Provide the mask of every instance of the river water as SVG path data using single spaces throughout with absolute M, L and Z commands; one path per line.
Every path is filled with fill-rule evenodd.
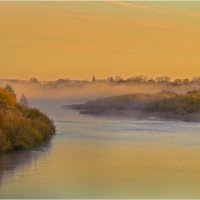
M 59 106 L 51 105 L 42 105 L 41 109 L 51 116 L 55 123 L 57 129 L 57 133 L 49 143 L 45 144 L 37 149 L 30 151 L 10 153 L 0 157 L 0 198 L 200 198 L 200 124 L 196 123 L 161 121 L 154 121 L 146 120 L 134 121 L 130 119 L 98 117 L 81 115 L 77 111 L 64 109 Z

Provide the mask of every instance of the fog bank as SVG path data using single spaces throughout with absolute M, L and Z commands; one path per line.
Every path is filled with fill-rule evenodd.
M 61 85 L 55 83 L 49 84 L 32 83 L 28 81 L 26 82 L 15 82 L 10 84 L 14 89 L 17 95 L 18 100 L 22 94 L 26 95 L 30 102 L 47 102 L 63 104 L 80 103 L 95 99 L 126 94 L 141 93 L 158 93 L 164 91 L 172 91 L 178 93 L 184 93 L 195 90 L 200 90 L 200 85 L 196 84 L 188 84 L 180 86 L 176 86 L 169 84 L 163 83 L 145 84 L 147 83 L 133 84 L 118 84 L 104 83 L 106 82 L 100 83 L 93 83 L 89 82 L 85 83 L 78 83 L 59 84 Z

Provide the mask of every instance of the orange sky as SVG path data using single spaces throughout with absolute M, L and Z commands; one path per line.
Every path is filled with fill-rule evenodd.
M 68 78 L 81 79 L 90 78 L 94 74 L 98 78 L 119 75 L 126 77 L 141 74 L 150 76 L 168 75 L 174 77 L 190 77 L 196 75 L 200 75 L 200 2 L 115 2 L 107 1 L 105 2 L 8 2 L 0 2 L 0 78 L 11 78 L 28 79 L 31 77 L 36 77 L 43 80 L 47 80 L 61 78 Z

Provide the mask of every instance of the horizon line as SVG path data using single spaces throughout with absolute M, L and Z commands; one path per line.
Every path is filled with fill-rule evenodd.
M 106 80 L 110 78 L 112 78 L 114 79 L 118 77 L 119 78 L 124 79 L 122 80 L 127 80 L 134 77 L 142 77 L 147 79 L 148 80 L 155 80 L 156 78 L 167 77 L 171 79 L 169 80 L 184 79 L 188 79 L 190 80 L 194 78 L 199 77 L 200 79 L 200 73 L 199 75 L 185 76 L 177 77 L 179 76 L 174 77 L 167 75 L 147 76 L 149 75 L 137 74 L 139 75 L 125 76 L 117 75 L 111 76 L 113 75 L 102 77 L 104 78 L 98 78 L 98 76 L 92 74 L 90 78 L 81 78 L 65 77 L 61 77 L 53 79 L 42 79 L 38 78 L 35 76 L 25 79 L 23 78 L 4 78 L 0 78 L 0 81 L 30 81 L 32 79 L 36 79 L 41 82 L 48 82 L 61 80 L 78 81 L 91 81 L 95 76 L 95 80 L 98 81 Z

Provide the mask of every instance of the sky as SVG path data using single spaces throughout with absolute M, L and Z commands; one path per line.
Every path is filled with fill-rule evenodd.
M 129 77 L 141 74 L 151 77 L 166 75 L 175 78 L 190 77 L 200 75 L 200 2 L 124 2 L 115 1 L 93 2 L 69 2 L 55 1 L 53 2 L 0 2 L 0 78 L 5 78 L 28 79 L 32 77 L 36 77 L 41 80 L 54 80 L 60 78 L 83 79 L 90 79 L 94 75 L 98 78 L 102 78 L 119 75 L 123 77 Z

